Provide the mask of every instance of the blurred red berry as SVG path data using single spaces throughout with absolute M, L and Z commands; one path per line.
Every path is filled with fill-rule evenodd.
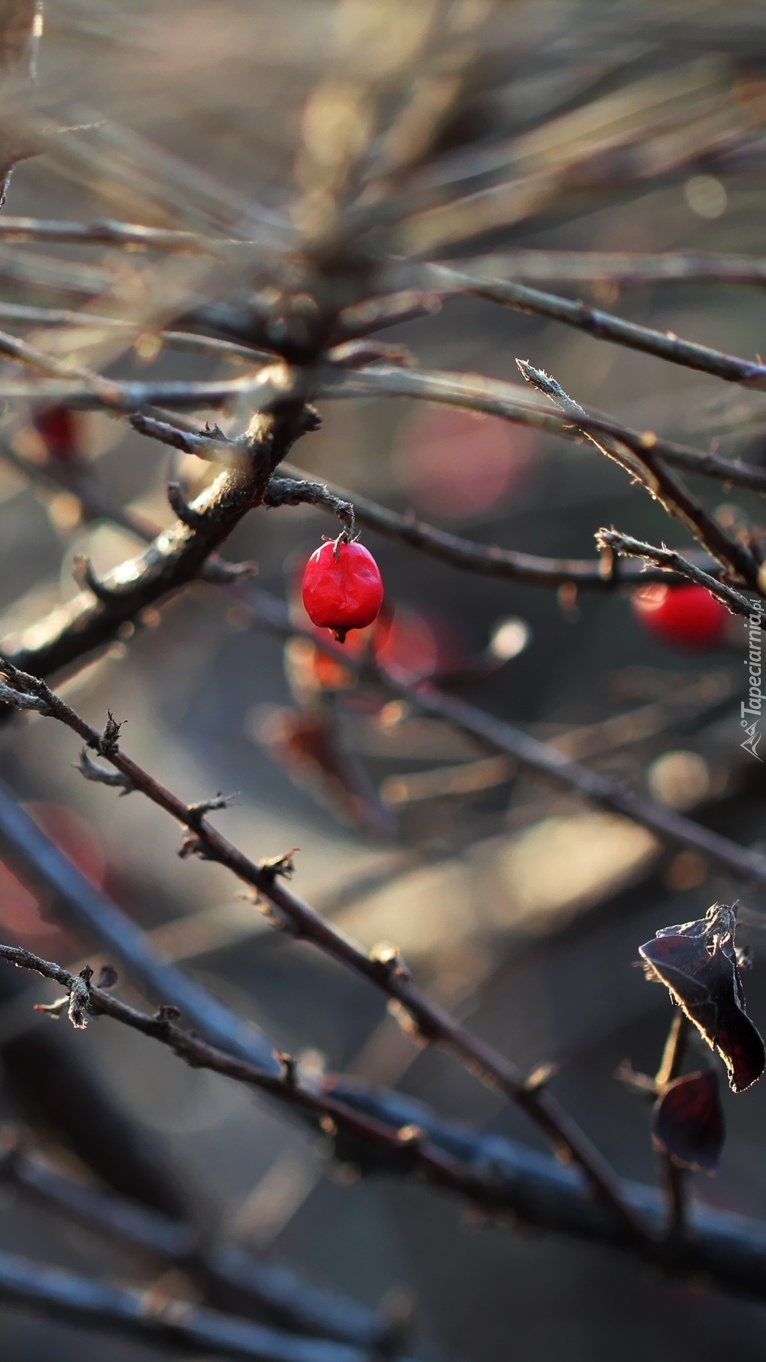
M 383 601 L 383 585 L 377 564 L 368 550 L 358 543 L 339 541 L 325 543 L 311 555 L 303 574 L 302 593 L 303 603 L 311 621 L 317 626 L 330 629 L 338 642 L 344 642 L 347 630 L 364 628 L 376 619 Z
M 690 584 L 679 586 L 659 585 L 648 587 L 633 596 L 633 608 L 638 617 L 649 632 L 664 642 L 684 649 L 699 650 L 715 647 L 724 640 L 730 618 L 729 610 L 704 587 Z
M 33 419 L 33 425 L 43 440 L 49 456 L 66 463 L 78 461 L 80 454 L 80 435 L 78 414 L 70 409 L 60 405 L 53 405 L 36 410 Z

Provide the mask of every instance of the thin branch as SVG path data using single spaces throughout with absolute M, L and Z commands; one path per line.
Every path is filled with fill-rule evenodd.
M 0 842 L 11 865 L 19 865 L 24 875 L 54 891 L 57 911 L 63 923 L 74 932 L 96 942 L 161 1002 L 177 1006 L 201 1033 L 270 1073 L 280 1071 L 273 1048 L 255 1027 L 237 1016 L 155 949 L 145 933 L 132 922 L 114 902 L 93 887 L 87 879 L 45 835 L 5 787 L 0 784 Z
M 519 370 L 528 382 L 554 400 L 594 445 L 638 479 L 671 516 L 681 521 L 704 548 L 728 571 L 753 589 L 757 589 L 759 566 L 752 554 L 740 540 L 729 534 L 657 455 L 655 436 L 646 434 L 638 441 L 615 441 L 597 436 L 588 427 L 588 413 L 564 391 L 555 379 L 525 361 L 516 360 Z
M 0 1254 L 0 1301 L 24 1306 L 37 1314 L 110 1333 L 123 1334 L 160 1347 L 172 1347 L 197 1354 L 201 1349 L 222 1358 L 249 1359 L 253 1362 L 369 1362 L 370 1348 L 289 1334 L 181 1300 L 163 1298 L 153 1303 L 150 1292 L 130 1290 L 9 1254 Z
M 366 395 L 418 398 L 488 414 L 535 429 L 540 429 L 577 443 L 581 442 L 581 433 L 565 418 L 542 406 L 532 405 L 525 390 L 516 385 L 484 376 L 446 371 L 428 371 L 376 364 L 345 374 L 339 370 L 325 376 L 322 394 L 327 399 Z M 766 469 L 664 439 L 651 432 L 652 448 L 670 466 L 763 493 L 766 489 Z M 602 413 L 588 413 L 580 419 L 589 432 L 600 432 L 612 436 L 630 448 L 648 439 L 648 433 L 632 429 Z
M 268 1322 L 291 1331 L 317 1335 L 365 1347 L 374 1347 L 385 1329 L 383 1319 L 353 1301 L 319 1290 L 284 1267 L 262 1260 L 233 1243 L 222 1240 L 205 1241 L 195 1226 L 164 1216 L 137 1203 L 63 1174 L 27 1152 L 22 1142 L 9 1136 L 0 1154 L 0 1179 L 72 1223 L 82 1224 L 111 1239 L 115 1237 L 157 1257 L 173 1262 L 211 1295 L 238 1302 L 236 1309 L 249 1312 L 254 1308 Z
M 210 253 L 218 245 L 240 245 L 245 243 L 223 239 L 219 242 L 212 238 L 188 231 L 161 228 L 123 222 L 110 219 L 99 219 L 91 224 L 20 216 L 3 215 L 0 221 L 0 239 L 7 238 L 14 242 L 33 241 L 52 241 L 63 244 L 68 243 L 103 244 L 175 252 Z
M 422 550 L 456 567 L 499 578 L 555 588 L 569 584 L 597 590 L 612 590 L 617 586 L 632 583 L 646 585 L 648 581 L 668 580 L 636 571 L 615 571 L 614 566 L 598 560 L 556 559 L 477 544 L 405 515 L 391 511 L 367 499 L 331 483 L 313 484 L 305 472 L 285 462 L 281 468 L 297 481 L 289 489 L 283 479 L 272 478 L 264 498 L 265 505 L 306 503 L 326 508 L 343 519 L 346 514 L 345 507 L 351 507 L 359 523 L 397 541 Z M 139 413 L 131 417 L 131 423 L 140 433 L 205 460 L 212 460 L 225 466 L 235 466 L 241 461 L 242 437 L 228 437 L 216 427 L 200 432 L 191 432 L 172 423 Z
M 762 287 L 766 286 L 766 261 L 763 257 L 705 251 L 671 252 L 566 251 L 538 249 L 517 249 L 450 263 L 448 267 L 464 274 L 479 274 L 486 277 L 511 276 L 516 282 L 568 284 L 613 284 L 622 289 L 658 284 L 669 285 L 725 284 Z
M 276 908 L 280 922 L 289 926 L 292 933 L 369 980 L 400 1006 L 416 1036 L 444 1047 L 488 1085 L 518 1105 L 558 1148 L 563 1150 L 582 1167 L 597 1192 L 623 1221 L 627 1218 L 612 1171 L 589 1140 L 549 1093 L 527 1084 L 525 1076 L 499 1053 L 419 992 L 396 948 L 385 946 L 366 953 L 361 946 L 323 920 L 312 907 L 286 888 L 285 877 L 292 871 L 289 856 L 257 865 L 214 828 L 198 809 L 185 803 L 119 749 L 114 727 L 109 736 L 97 732 L 41 680 L 24 674 L 6 661 L 4 668 L 9 683 L 2 696 L 13 705 L 15 695 L 36 700 L 40 712 L 66 725 L 127 778 L 132 788 L 139 791 L 188 830 L 183 853 L 197 854 L 223 865 Z M 641 1226 L 632 1224 L 632 1233 L 642 1234 Z
M 710 831 L 673 810 L 630 790 L 622 781 L 588 769 L 551 743 L 545 742 L 423 681 L 414 683 L 390 664 L 385 669 L 367 660 L 362 664 L 342 654 L 342 650 L 295 625 L 283 603 L 261 589 L 250 593 L 248 605 L 254 621 L 280 637 L 305 637 L 317 648 L 339 661 L 359 679 L 374 679 L 406 701 L 415 710 L 441 718 L 494 751 L 505 752 L 523 767 L 562 787 L 572 789 L 592 801 L 622 815 L 652 831 L 661 841 L 695 849 L 713 864 L 717 864 L 742 881 L 766 886 L 766 856 L 738 845 L 730 839 Z
M 307 422 L 302 397 L 291 395 L 289 381 L 273 410 L 258 414 L 251 423 L 239 468 L 223 472 L 192 504 L 193 524 L 179 519 L 170 529 L 162 532 L 139 556 L 124 563 L 104 578 L 102 585 L 112 595 L 99 600 L 89 592 L 81 594 L 34 625 L 17 640 L 5 643 L 18 665 L 44 676 L 69 666 L 113 640 L 123 622 L 135 620 L 144 609 L 159 602 L 199 576 L 210 557 L 249 510 L 261 502 L 271 474 L 296 439 L 305 431 Z
M 668 1150 L 662 1150 L 660 1157 L 667 1199 L 667 1224 L 666 1233 L 668 1241 L 677 1246 L 684 1235 L 688 1214 L 688 1170 L 679 1164 Z M 671 1024 L 663 1051 L 661 1062 L 654 1079 L 657 1092 L 661 1093 L 666 1086 L 679 1076 L 688 1044 L 690 1025 L 687 1019 L 679 1009 Z
M 618 567 L 603 559 L 578 559 L 545 557 L 490 545 L 486 546 L 445 531 L 409 515 L 393 511 L 331 482 L 326 482 L 327 491 L 340 498 L 352 500 L 356 518 L 359 524 L 395 541 L 424 552 L 456 568 L 502 579 L 555 589 L 568 584 L 582 589 L 608 592 L 624 586 L 644 586 L 652 582 L 669 582 L 675 578 Z M 285 462 L 284 471 L 298 477 L 303 477 L 303 471 Z
M 519 1222 L 628 1250 L 676 1275 L 707 1276 L 718 1288 L 766 1300 L 766 1232 L 760 1223 L 702 1207 L 691 1211 L 689 1232 L 679 1252 L 669 1253 L 662 1239 L 663 1205 L 655 1190 L 632 1182 L 620 1183 L 627 1204 L 652 1230 L 651 1240 L 640 1240 L 605 1207 L 592 1199 L 581 1172 L 499 1136 L 479 1133 L 436 1116 L 420 1102 L 398 1094 L 371 1092 L 356 1081 L 328 1075 L 315 1093 L 296 1087 L 297 1072 L 290 1065 L 282 1079 L 264 1081 L 262 1074 L 185 1034 L 167 1017 L 148 1017 L 89 984 L 90 1004 L 94 1014 L 104 1013 L 168 1045 L 192 1062 L 254 1087 L 270 1085 L 291 1104 L 330 1116 L 321 1123 L 325 1134 L 345 1136 L 337 1144 L 337 1155 L 356 1162 L 366 1171 L 408 1178 L 421 1172 L 432 1185 L 452 1191 L 506 1223 L 509 1212 Z M 77 976 L 18 947 L 0 946 L 0 958 L 38 972 L 65 986 Z M 0 1296 L 8 1293 L 3 1281 L 4 1260 L 0 1257 Z
M 654 546 L 612 529 L 602 528 L 597 532 L 596 541 L 598 546 L 603 547 L 620 556 L 639 557 L 660 568 L 691 581 L 706 588 L 715 598 L 736 614 L 749 620 L 757 620 L 761 628 L 766 628 L 766 611 L 760 602 L 750 599 L 706 572 L 675 550 Z M 674 580 L 669 574 L 665 581 Z
M 692 820 L 629 789 L 622 781 L 585 767 L 551 743 L 547 743 L 483 711 L 422 681 L 415 683 L 389 665 L 384 670 L 368 662 L 361 664 L 341 655 L 342 650 L 296 627 L 282 603 L 262 590 L 251 595 L 249 605 L 254 620 L 281 637 L 304 636 L 317 647 L 343 662 L 358 678 L 372 677 L 406 701 L 415 710 L 440 718 L 493 750 L 506 753 L 523 767 L 558 785 L 575 791 L 587 799 L 624 816 L 654 833 L 662 842 L 696 849 L 710 864 L 717 864 L 740 880 L 766 886 L 766 857 L 702 826 Z
M 755 390 L 766 391 L 766 366 L 701 345 L 681 339 L 671 332 L 662 332 L 630 322 L 588 305 L 512 282 L 476 277 L 433 263 L 416 272 L 414 282 L 424 288 L 438 290 L 440 283 L 446 292 L 462 292 L 524 312 L 544 316 L 584 332 L 597 339 L 621 345 L 694 370 Z
M 589 800 L 624 816 L 654 833 L 661 842 L 695 849 L 708 861 L 726 870 L 740 880 L 766 886 L 766 857 L 705 828 L 668 807 L 656 803 L 629 788 L 619 779 L 591 770 L 570 758 L 550 744 L 545 743 L 455 697 L 448 695 L 422 683 L 416 688 L 407 682 L 397 680 L 389 670 L 389 682 L 393 689 L 421 712 L 442 718 L 462 731 L 515 758 L 522 767 L 579 793 Z
M 79 410 L 103 410 L 128 414 L 152 405 L 191 410 L 208 407 L 221 407 L 244 400 L 253 405 L 266 406 L 273 396 L 272 382 L 274 375 L 273 365 L 261 366 L 254 373 L 228 379 L 172 382 L 146 382 L 105 380 L 87 370 L 87 379 L 58 377 L 30 382 L 7 380 L 0 381 L 0 401 L 25 401 L 37 404 L 63 404 Z M 7 356 L 25 362 L 20 347 L 7 344 L 6 350 L 14 349 L 15 353 Z
M 484 1204 L 497 1210 L 501 1224 L 503 1206 L 522 1222 L 617 1246 L 622 1243 L 622 1230 L 604 1208 L 584 1197 L 580 1172 L 500 1136 L 475 1132 L 433 1114 L 422 1103 L 396 1093 L 372 1094 L 356 1081 L 330 1077 L 327 1081 L 330 1091 L 378 1119 L 409 1121 L 425 1130 L 432 1145 L 447 1151 L 463 1168 L 495 1184 L 495 1193 Z M 669 1249 L 663 1240 L 666 1219 L 664 1197 L 655 1189 L 624 1180 L 624 1195 L 653 1229 L 657 1243 L 650 1253 L 671 1273 L 698 1275 L 720 1288 L 761 1300 L 766 1299 L 766 1228 L 761 1222 L 698 1205 L 690 1209 L 687 1233 L 682 1245 Z M 646 1246 L 633 1245 L 633 1252 L 646 1259 Z

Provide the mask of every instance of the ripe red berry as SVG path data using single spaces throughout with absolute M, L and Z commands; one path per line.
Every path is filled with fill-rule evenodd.
M 685 649 L 698 650 L 714 647 L 723 641 L 730 617 L 728 609 L 704 587 L 694 584 L 676 586 L 659 585 L 648 587 L 633 596 L 633 608 L 638 617 L 649 632 L 666 643 Z
M 344 642 L 347 630 L 364 628 L 376 619 L 383 601 L 383 586 L 379 570 L 373 556 L 359 542 L 339 540 L 326 542 L 311 555 L 304 572 L 302 588 L 303 602 L 310 619 L 316 626 L 329 628 L 338 642 Z

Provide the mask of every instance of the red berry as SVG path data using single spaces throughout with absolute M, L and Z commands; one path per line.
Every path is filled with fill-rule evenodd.
M 338 541 L 325 543 L 311 555 L 304 572 L 302 590 L 303 602 L 310 619 L 316 626 L 329 628 L 339 642 L 344 642 L 347 630 L 364 628 L 376 619 L 383 601 L 383 585 L 378 567 L 369 551 L 357 542 Z
M 33 419 L 34 426 L 44 441 L 46 450 L 50 457 L 66 463 L 76 462 L 80 456 L 80 435 L 78 414 L 61 405 L 51 405 L 37 410 Z
M 633 609 L 650 633 L 665 642 L 686 649 L 704 649 L 713 647 L 721 643 L 726 633 L 730 617 L 728 609 L 704 587 L 691 584 L 679 586 L 659 585 L 648 587 L 633 596 Z

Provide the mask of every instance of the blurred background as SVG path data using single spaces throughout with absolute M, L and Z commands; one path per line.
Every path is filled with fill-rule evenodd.
M 223 301 L 284 284 L 297 232 L 311 235 L 311 164 L 327 164 L 333 136 L 311 137 L 317 89 L 352 88 L 376 166 L 348 190 L 380 251 L 525 281 L 750 360 L 764 347 L 762 284 L 701 277 L 700 251 L 760 257 L 764 207 L 766 14 L 760 5 L 546 3 L 505 5 L 205 4 L 51 0 L 25 119 L 44 149 L 15 168 L 4 213 L 87 223 L 106 217 L 255 241 L 251 251 L 223 258 L 0 238 L 0 303 L 92 312 L 92 328 L 3 325 L 62 358 L 125 378 L 196 379 L 235 374 L 241 359 L 152 344 L 157 325 L 202 298 Z M 635 964 L 637 947 L 663 926 L 701 916 L 710 902 L 739 897 L 756 966 L 747 980 L 749 1014 L 766 1021 L 760 894 L 726 879 L 689 851 L 667 851 L 645 830 L 552 789 L 324 660 L 306 637 L 288 640 L 258 623 L 259 592 L 280 598 L 304 627 L 295 588 L 304 558 L 336 528 L 332 516 L 307 507 L 253 511 L 225 547 L 229 559 L 255 561 L 258 577 L 232 586 L 193 585 L 61 685 L 61 693 L 96 726 L 109 708 L 124 724 L 124 749 L 186 799 L 237 792 L 217 826 L 257 861 L 297 847 L 295 886 L 336 924 L 367 944 L 395 940 L 422 986 L 524 1068 L 556 1061 L 555 1091 L 623 1176 L 656 1180 L 648 1108 L 614 1078 L 620 1062 L 655 1070 L 671 1015 L 665 991 L 648 987 Z M 29 1091 L 30 1066 L 88 1072 L 167 1195 L 164 1207 L 368 1306 L 413 1313 L 412 1351 L 430 1357 L 483 1359 L 696 1359 L 729 1346 L 754 1356 L 765 1331 L 763 1308 L 660 1277 L 607 1249 L 481 1223 L 450 1198 L 400 1180 L 362 1179 L 278 1109 L 105 1020 L 82 1035 L 31 1010 L 52 988 L 4 967 L 0 981 L 0 1118 L 57 1165 L 150 1202 L 158 1187 L 120 1185 L 120 1155 L 94 1163 Z M 717 648 L 685 653 L 650 636 L 623 591 L 558 591 L 466 572 L 365 529 L 387 586 L 382 658 L 460 695 L 748 845 L 763 839 L 762 767 L 739 748 L 747 628 L 734 618 Z M 80 780 L 74 736 L 46 720 L 17 718 L 0 737 L 1 773 L 52 838 L 184 967 L 308 1065 L 343 1071 L 427 1101 L 441 1114 L 543 1148 L 531 1124 L 443 1055 L 411 1045 L 372 988 L 270 927 L 222 868 L 178 858 L 179 831 L 146 802 Z M 310 474 L 471 540 L 556 557 L 592 558 L 599 526 L 687 549 L 686 533 L 594 447 L 443 404 L 369 395 L 319 400 L 323 428 L 297 445 L 291 460 Z M 25 469 L 0 456 L 0 633 L 12 641 L 73 592 L 73 558 L 86 554 L 102 574 L 141 548 L 136 536 L 104 515 L 85 518 L 76 488 L 92 475 L 108 505 L 165 526 L 169 475 L 192 493 L 210 477 L 209 466 L 144 439 L 105 412 L 72 412 L 58 437 L 30 405 L 10 403 L 1 418 Z M 517 383 L 516 356 L 550 371 L 576 400 L 642 430 L 763 463 L 764 396 L 473 297 L 455 297 L 382 333 L 411 352 L 415 366 Z M 119 1246 L 3 1185 L 0 1167 L 0 1248 L 192 1298 L 189 1278 Z M 695 1176 L 694 1194 L 712 1206 L 764 1216 L 763 1090 L 723 1098 L 728 1134 L 719 1176 Z M 0 866 L 0 935 L 62 963 L 82 959 L 88 946 L 60 930 L 55 910 Z M 2 1309 L 5 1358 L 80 1357 L 84 1334 Z M 759 514 L 754 494 L 700 480 L 698 493 L 731 524 Z M 686 278 L 669 278 L 602 253 L 691 259 Z M 102 1345 L 116 1362 L 154 1356 L 146 1347 L 113 1337 Z M 199 412 L 237 434 L 250 411 Z M 421 151 L 416 114 L 442 100 Z M 130 320 L 128 339 L 98 327 L 99 314 Z M 39 470 L 58 458 L 61 485 Z

